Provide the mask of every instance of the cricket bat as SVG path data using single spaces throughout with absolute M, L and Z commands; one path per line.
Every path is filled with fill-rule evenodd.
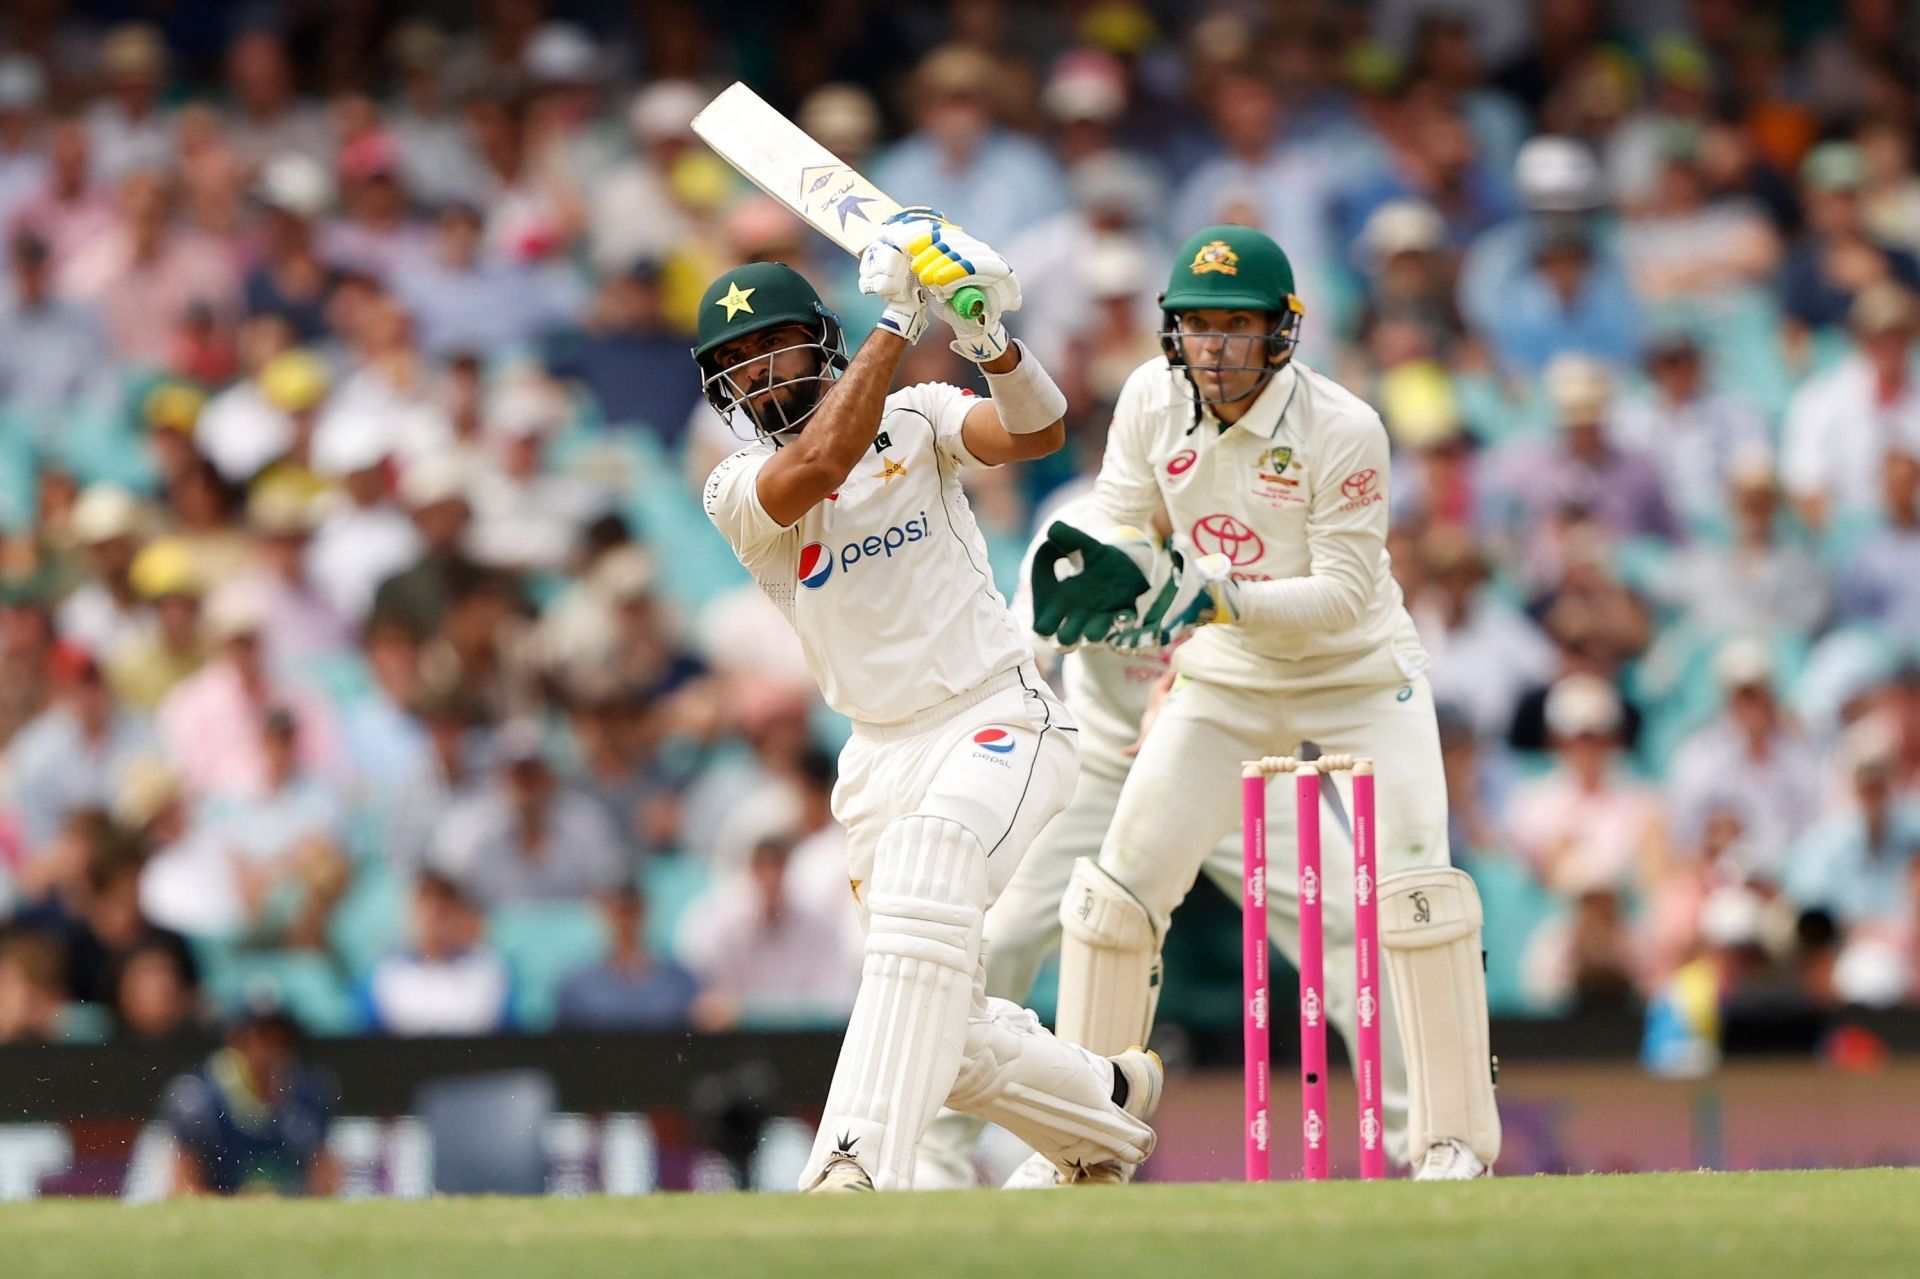
M 692 120 L 692 130 L 735 169 L 851 255 L 860 256 L 881 224 L 902 207 L 759 97 L 745 84 L 737 81 L 704 107 Z M 984 311 L 985 295 L 971 286 L 958 290 L 950 302 L 958 314 L 977 319 Z

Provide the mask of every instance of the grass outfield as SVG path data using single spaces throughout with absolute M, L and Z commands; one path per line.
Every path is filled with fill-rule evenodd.
M 1210 1279 L 1214 1275 L 1273 1277 L 1407 1275 L 1428 1279 L 1752 1275 L 1767 1278 L 1915 1274 L 1920 1170 L 1500 1179 L 1470 1184 L 1172 1185 L 1079 1191 L 838 1197 L 659 1196 L 638 1200 L 453 1200 L 365 1203 L 195 1202 L 136 1208 L 100 1201 L 49 1201 L 0 1208 L 0 1273 L 43 1279 L 259 1276 L 263 1279 L 370 1279 L 698 1275 L 967 1276 L 1034 1274 Z

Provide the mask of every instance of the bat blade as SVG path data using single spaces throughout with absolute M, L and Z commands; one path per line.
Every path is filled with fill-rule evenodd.
M 736 82 L 710 102 L 692 121 L 692 130 L 729 164 L 850 254 L 859 256 L 884 220 L 902 207 L 741 83 Z

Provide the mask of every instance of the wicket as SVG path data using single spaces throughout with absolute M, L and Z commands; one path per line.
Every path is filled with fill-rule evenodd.
M 1299 1012 L 1301 1043 L 1303 1179 L 1313 1181 L 1328 1178 L 1327 1067 L 1319 783 L 1323 772 L 1350 771 L 1353 777 L 1353 814 L 1357 1051 L 1355 1073 L 1359 1108 L 1360 1178 L 1375 1179 L 1385 1176 L 1381 1091 L 1381 1057 L 1374 773 L 1370 759 L 1331 754 L 1312 761 L 1276 755 L 1244 762 L 1242 769 L 1243 829 L 1243 966 L 1245 1078 L 1245 1178 L 1251 1182 L 1270 1179 L 1270 1000 L 1268 964 L 1266 785 L 1272 775 L 1291 772 L 1295 783 L 1299 920 Z

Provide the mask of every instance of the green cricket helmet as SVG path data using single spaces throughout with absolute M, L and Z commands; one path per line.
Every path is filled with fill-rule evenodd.
M 734 409 L 745 407 L 759 429 L 773 435 L 798 427 L 848 362 L 840 320 L 806 279 L 793 269 L 778 262 L 748 263 L 725 272 L 705 290 L 698 305 L 696 339 L 692 352 L 701 373 L 703 393 L 716 410 L 730 421 Z M 767 355 L 729 368 L 719 366 L 718 349 L 737 338 L 783 326 L 799 326 L 813 335 L 810 341 L 794 344 L 816 349 L 821 357 L 815 374 L 780 384 L 813 383 L 800 412 L 790 415 L 785 405 L 775 404 L 781 419 L 774 423 L 762 422 L 746 399 L 746 384 L 734 375 Z
M 1290 358 L 1296 346 L 1305 308 L 1296 293 L 1292 264 L 1274 239 L 1252 227 L 1222 224 L 1199 230 L 1186 240 L 1175 255 L 1169 283 L 1158 299 L 1163 312 L 1161 345 L 1173 367 L 1186 368 L 1179 340 L 1180 313 L 1200 309 L 1250 310 L 1272 315 L 1263 364 L 1226 367 L 1277 369 Z M 1256 394 L 1264 380 L 1248 394 Z

